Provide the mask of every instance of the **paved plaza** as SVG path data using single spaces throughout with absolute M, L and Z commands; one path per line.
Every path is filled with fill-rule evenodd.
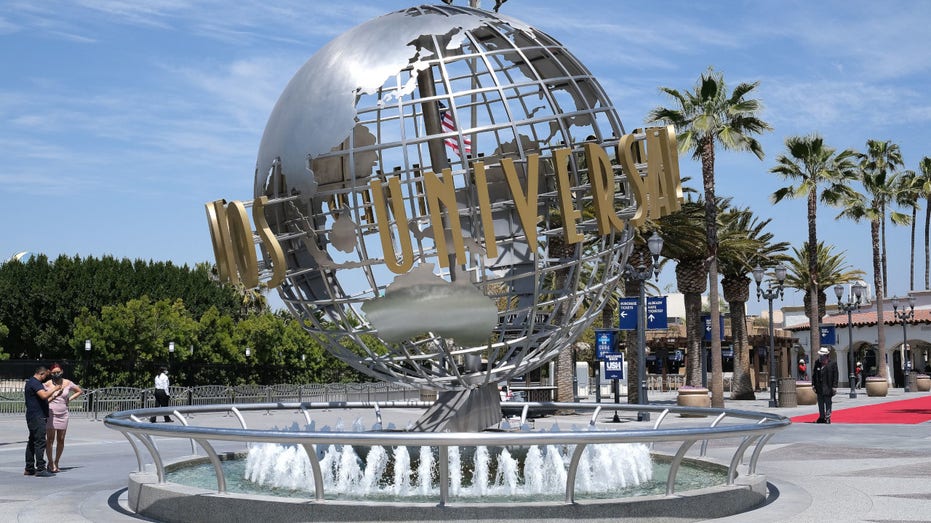
M 757 470 L 768 477 L 772 493 L 769 504 L 752 512 L 715 521 L 779 522 L 931 521 L 931 423 L 912 425 L 843 425 L 795 424 L 776 435 L 764 449 Z M 79 415 L 72 417 L 61 472 L 53 479 L 22 476 L 26 429 L 22 415 L 0 415 L 0 522 L 39 521 L 97 522 L 152 521 L 135 515 L 127 507 L 126 487 L 128 474 L 136 469 L 136 460 L 129 442 L 117 432 L 107 429 L 102 422 L 89 420 Z M 789 417 L 818 411 L 816 406 L 769 409 L 767 393 L 759 393 L 754 401 L 727 401 L 728 408 L 776 412 Z M 869 398 L 862 392 L 852 399 L 841 389 L 835 399 L 835 409 L 913 398 L 925 393 L 907 393 L 894 388 L 886 398 Z M 287 412 L 256 413 L 247 418 L 250 427 L 286 426 L 299 417 Z M 578 415 L 544 417 L 536 421 L 537 429 L 555 422 L 564 427 L 587 425 L 590 415 Z M 190 448 L 187 440 L 156 438 L 163 453 L 183 455 Z M 724 462 L 730 457 L 737 440 L 709 444 L 709 457 Z M 358 414 L 334 410 L 326 413 L 334 421 L 344 415 L 347 426 Z M 651 400 L 657 403 L 675 403 L 674 392 L 652 395 Z M 598 422 L 610 426 L 614 411 L 604 409 Z M 649 424 L 621 417 L 626 429 Z M 232 418 L 217 417 L 209 422 L 224 425 L 233 423 Z M 605 514 L 605 521 L 616 520 L 619 515 Z M 507 514 L 496 520 L 508 521 Z

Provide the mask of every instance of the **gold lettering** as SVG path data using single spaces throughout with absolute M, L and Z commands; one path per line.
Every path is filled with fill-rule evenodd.
M 671 153 L 669 146 L 669 133 L 671 126 L 664 128 L 646 128 L 647 160 L 647 185 L 649 189 L 649 215 L 658 217 L 672 213 L 680 209 L 682 196 L 681 183 L 679 181 L 677 156 Z M 673 143 L 676 137 L 673 133 Z
M 268 201 L 267 195 L 254 199 L 252 211 L 253 215 L 253 220 L 256 226 L 256 231 L 262 240 L 261 244 L 265 255 L 272 265 L 272 275 L 267 284 L 268 288 L 276 288 L 284 281 L 286 269 L 286 264 L 282 248 L 280 244 L 270 229 L 264 214 L 264 208 Z
M 429 205 L 431 224 L 433 229 L 439 265 L 444 268 L 449 266 L 448 248 L 446 242 L 446 231 L 443 225 L 441 202 L 445 205 L 452 240 L 456 255 L 456 263 L 462 264 L 467 263 L 461 226 L 455 194 L 455 187 L 451 169 L 447 168 L 442 171 L 442 180 L 434 173 L 428 171 L 424 173 L 425 190 Z
M 593 193 L 593 200 L 598 226 L 599 234 L 604 235 L 610 234 L 612 230 L 622 232 L 625 226 L 624 221 L 618 217 L 614 209 L 614 194 L 615 190 L 613 170 L 606 152 L 599 145 L 592 143 L 585 143 L 584 148 L 589 169 L 589 178 L 591 182 Z
M 221 199 L 205 204 L 206 211 L 219 279 L 223 282 L 238 284 L 239 280 L 238 274 L 235 269 L 235 260 L 231 248 L 230 233 L 226 210 L 226 201 Z
M 481 216 L 482 226 L 485 242 L 486 256 L 492 259 L 497 258 L 498 255 L 493 220 L 491 210 L 491 205 L 486 174 L 483 161 L 473 163 L 473 171 L 475 178 L 475 186 L 477 191 Z
M 227 208 L 227 214 L 229 225 L 231 244 L 238 272 L 244 286 L 248 288 L 254 288 L 258 286 L 258 271 L 257 260 L 252 233 L 244 205 L 239 201 L 232 201 Z
M 412 268 L 414 261 L 414 257 L 410 234 L 407 228 L 407 217 L 402 196 L 401 186 L 398 178 L 394 177 L 388 179 L 388 188 L 391 199 L 393 213 L 397 221 L 398 237 L 401 248 L 401 259 L 399 263 L 389 231 L 389 215 L 380 181 L 375 178 L 370 181 L 376 218 L 386 267 L 395 274 L 404 274 Z
M 648 201 L 645 184 L 639 173 L 633 160 L 633 155 L 636 154 L 633 147 L 639 147 L 635 140 L 634 135 L 630 134 L 626 134 L 619 139 L 618 154 L 620 164 L 627 175 L 628 183 L 636 201 L 638 202 L 637 211 L 630 221 L 634 226 L 639 227 L 645 222 L 647 215 L 647 209 Z
M 509 158 L 501 159 L 501 167 L 504 172 L 529 245 L 536 249 L 537 237 L 536 225 L 538 217 L 539 154 L 532 154 L 527 157 L 527 189 L 526 194 L 521 186 L 518 174 L 515 168 L 513 160 Z
M 571 149 L 564 148 L 553 151 L 553 159 L 555 167 L 556 180 L 560 198 L 559 199 L 560 210 L 563 218 L 563 229 L 568 244 L 576 244 L 585 238 L 577 231 L 576 222 L 582 218 L 582 212 L 573 206 L 572 191 L 572 186 L 568 176 L 568 165 Z

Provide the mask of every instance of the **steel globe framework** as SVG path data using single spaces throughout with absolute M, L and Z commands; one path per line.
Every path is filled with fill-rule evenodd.
M 619 139 L 625 132 L 615 110 L 596 79 L 561 43 L 516 19 L 472 8 L 444 5 L 411 8 L 378 17 L 339 36 L 311 57 L 292 78 L 271 114 L 258 153 L 254 191 L 257 198 L 268 197 L 263 214 L 281 246 L 288 272 L 279 290 L 286 304 L 330 352 L 359 370 L 377 378 L 435 390 L 463 390 L 493 384 L 541 366 L 577 337 L 600 313 L 620 279 L 632 241 L 631 219 L 637 210 L 636 198 L 617 164 Z M 624 226 L 601 231 L 593 184 L 609 184 L 611 211 Z M 584 144 L 597 144 L 611 160 L 608 180 L 591 178 Z M 573 221 L 582 241 L 567 238 L 566 221 Z M 271 270 L 270 256 L 266 249 L 261 271 Z M 633 150 L 645 154 L 645 146 L 635 141 Z M 564 216 L 566 208 L 579 210 L 577 216 Z

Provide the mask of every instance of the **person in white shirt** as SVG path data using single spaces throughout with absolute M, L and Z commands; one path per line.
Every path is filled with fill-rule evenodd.
M 154 382 L 155 388 L 155 401 L 157 407 L 167 407 L 169 404 L 169 383 L 168 372 L 165 367 L 161 367 L 160 372 L 155 378 Z M 171 422 L 173 421 L 170 416 L 166 414 L 164 417 L 164 422 Z M 150 416 L 150 423 L 156 423 L 156 416 Z

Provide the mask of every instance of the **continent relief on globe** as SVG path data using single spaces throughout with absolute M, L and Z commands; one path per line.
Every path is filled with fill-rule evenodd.
M 495 303 L 468 281 L 447 281 L 433 273 L 434 264 L 424 263 L 397 277 L 386 287 L 384 296 L 367 301 L 362 306 L 362 311 L 377 330 L 380 338 L 388 343 L 399 343 L 427 332 L 431 332 L 444 338 L 452 338 L 460 345 L 467 346 L 484 345 L 498 321 L 498 311 Z

